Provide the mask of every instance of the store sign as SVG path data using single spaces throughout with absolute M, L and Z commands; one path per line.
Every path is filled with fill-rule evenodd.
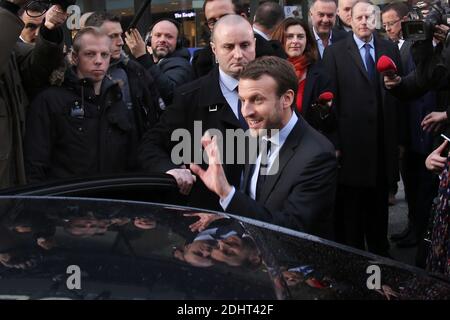
M 174 18 L 176 19 L 193 18 L 196 16 L 196 15 L 195 11 L 191 10 L 193 11 L 176 12 L 174 14 Z

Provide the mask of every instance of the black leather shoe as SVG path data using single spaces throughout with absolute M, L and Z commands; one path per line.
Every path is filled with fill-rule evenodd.
M 411 229 L 408 225 L 404 230 L 399 233 L 393 234 L 390 237 L 391 240 L 394 241 L 398 241 L 403 239 L 407 237 L 408 237 L 411 232 Z
M 411 232 L 408 236 L 396 242 L 396 246 L 400 248 L 407 248 L 417 246 L 418 242 L 417 237 Z

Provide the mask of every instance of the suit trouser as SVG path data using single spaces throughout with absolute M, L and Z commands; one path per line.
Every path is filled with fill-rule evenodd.
M 358 187 L 339 185 L 337 190 L 336 223 L 336 240 L 341 243 L 364 250 L 367 248 L 370 252 L 381 255 L 387 255 L 389 248 L 389 243 L 387 238 L 388 226 L 388 186 L 387 182 L 374 187 Z

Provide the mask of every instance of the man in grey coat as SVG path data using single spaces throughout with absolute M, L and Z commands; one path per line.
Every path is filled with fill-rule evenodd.
M 26 183 L 25 177 L 23 155 L 23 141 L 26 111 L 29 104 L 28 96 L 32 95 L 47 84 L 51 72 L 59 66 L 63 58 L 63 35 L 60 27 L 67 18 L 67 14 L 58 6 L 53 6 L 47 11 L 45 22 L 42 26 L 35 47 L 22 43 L 18 43 L 19 37 L 24 26 L 17 14 L 19 10 L 27 1 L 21 0 L 2 0 L 0 4 L 0 30 L 5 31 L 0 33 L 0 175 L 0 189 Z

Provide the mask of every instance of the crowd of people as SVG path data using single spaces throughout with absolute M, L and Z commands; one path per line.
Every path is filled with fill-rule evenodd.
M 174 178 L 187 205 L 238 214 L 315 235 L 389 257 L 388 208 L 401 174 L 408 205 L 408 226 L 403 232 L 391 236 L 399 247 L 420 246 L 427 229 L 433 202 L 438 193 L 439 179 L 435 173 L 443 170 L 447 160 L 445 145 L 433 151 L 440 143 L 439 134 L 446 131 L 448 88 L 432 88 L 417 81 L 411 41 L 403 38 L 401 22 L 408 19 L 409 6 L 400 2 L 385 5 L 380 13 L 385 34 L 376 29 L 375 6 L 368 0 L 315 0 L 310 7 L 309 21 L 284 16 L 283 9 L 275 2 L 267 1 L 260 4 L 251 23 L 240 0 L 205 0 L 203 8 L 207 25 L 211 32 L 210 43 L 191 57 L 183 42 L 179 22 L 166 18 L 156 21 L 143 37 L 137 29 L 123 30 L 119 18 L 108 12 L 93 12 L 72 40 L 72 48 L 64 50 L 62 26 L 68 16 L 58 4 L 47 10 L 38 4 L 24 8 L 25 0 L 2 0 L 0 4 L 0 30 L 9 30 L 0 35 L 0 187 L 4 188 L 59 179 L 126 172 L 166 173 Z M 449 26 L 436 26 L 431 53 L 442 51 Z M 190 134 L 188 148 L 181 151 L 183 162 L 173 160 L 180 144 L 174 138 L 179 129 Z M 381 56 L 388 56 L 397 67 L 395 75 L 378 72 L 376 65 Z M 426 252 L 418 250 L 417 264 L 425 267 Z M 256 153 L 249 148 L 251 138 L 258 138 Z M 230 133 L 248 132 L 243 141 Z M 441 248 L 437 256 L 441 259 L 450 250 Z M 449 274 L 449 263 L 438 272 Z M 448 238 L 448 231 L 440 231 L 440 238 Z M 197 157 L 198 150 L 203 150 L 207 157 Z

